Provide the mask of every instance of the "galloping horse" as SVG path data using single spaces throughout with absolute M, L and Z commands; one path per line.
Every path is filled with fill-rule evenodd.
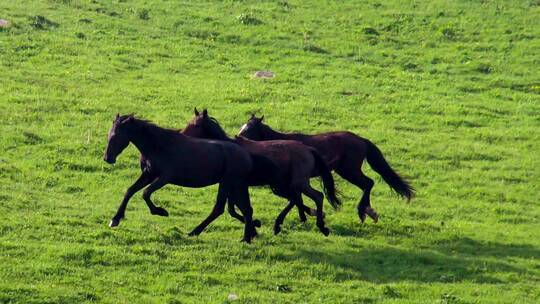
M 195 116 L 182 132 L 185 135 L 202 138 L 216 139 L 237 144 L 253 155 L 259 155 L 273 161 L 281 171 L 277 180 L 273 180 L 273 176 L 269 176 L 269 172 L 260 171 L 253 174 L 260 176 L 267 176 L 267 182 L 271 185 L 275 194 L 288 199 L 289 203 L 276 219 L 273 232 L 277 234 L 281 231 L 280 227 L 285 217 L 296 204 L 302 221 L 306 219 L 302 211 L 307 211 L 311 210 L 303 205 L 302 192 L 316 203 L 317 226 L 324 235 L 329 235 L 329 229 L 325 227 L 323 212 L 323 194 L 310 186 L 310 177 L 315 174 L 319 174 L 322 178 L 325 192 L 330 203 L 334 208 L 338 208 L 340 202 L 336 195 L 333 177 L 325 162 L 316 150 L 297 141 L 281 140 L 258 142 L 245 139 L 241 137 L 234 139 L 229 138 L 216 120 L 209 116 L 206 109 L 200 114 L 195 108 Z M 229 203 L 229 211 L 231 215 L 242 221 L 241 217 L 235 216 L 234 206 Z M 253 182 L 249 185 L 258 185 Z
M 132 142 L 141 153 L 140 162 L 142 173 L 135 183 L 129 187 L 116 214 L 112 219 L 110 225 L 112 227 L 118 226 L 125 213 L 126 206 L 132 195 L 148 185 L 142 196 L 153 215 L 168 216 L 168 212 L 163 208 L 155 206 L 151 200 L 152 193 L 168 184 L 190 187 L 203 187 L 214 184 L 219 183 L 219 187 L 215 205 L 210 215 L 188 235 L 192 236 L 198 235 L 214 220 L 223 213 L 227 200 L 231 200 L 242 212 L 245 220 L 243 241 L 250 242 L 257 233 L 252 218 L 253 211 L 250 204 L 247 181 L 248 176 L 252 166 L 252 159 L 246 151 L 237 145 L 226 142 L 192 138 L 181 134 L 175 130 L 165 129 L 147 121 L 138 119 L 132 115 L 116 116 L 108 135 L 108 143 L 103 159 L 110 164 L 114 164 L 118 155 Z
M 414 196 L 414 190 L 410 183 L 393 170 L 383 156 L 382 152 L 371 141 L 346 131 L 331 132 L 313 135 L 309 135 L 298 133 L 282 133 L 274 130 L 267 125 L 263 123 L 264 116 L 258 118 L 253 115 L 241 128 L 239 135 L 256 141 L 277 140 L 296 140 L 314 148 L 323 156 L 329 167 L 346 180 L 363 189 L 363 194 L 357 207 L 359 218 L 363 224 L 367 214 L 377 223 L 378 215 L 370 203 L 370 192 L 374 184 L 373 180 L 362 173 L 361 169 L 365 158 L 373 170 L 380 174 L 387 184 L 399 195 L 409 200 Z

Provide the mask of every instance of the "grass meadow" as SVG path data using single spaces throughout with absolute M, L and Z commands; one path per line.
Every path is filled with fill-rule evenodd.
M 539 303 L 540 297 L 540 1 L 512 1 L 222 1 L 92 0 L 16 1 L 0 0 L 0 18 L 10 23 L 0 31 L 0 303 Z M 168 128 L 183 128 L 193 116 L 193 107 L 205 108 L 233 135 L 252 113 L 263 114 L 268 124 L 279 130 L 312 133 L 345 129 L 376 142 L 394 168 L 412 181 L 418 196 L 408 204 L 394 196 L 379 176 L 365 165 L 365 172 L 376 181 L 371 203 L 380 214 L 380 222 L 360 224 L 355 209 L 361 192 L 335 175 L 345 206 L 337 213 L 325 203 L 330 237 L 320 235 L 312 218 L 302 226 L 295 211 L 288 216 L 280 236 L 272 236 L 272 222 L 286 203 L 263 188 L 250 190 L 255 216 L 264 222 L 253 245 L 241 244 L 242 225 L 225 213 L 196 239 L 186 234 L 210 212 L 218 187 L 195 189 L 168 186 L 153 195 L 155 203 L 169 210 L 169 218 L 151 216 L 139 193 L 132 198 L 119 229 L 107 227 L 127 188 L 139 175 L 138 151 L 131 145 L 112 167 L 102 160 L 109 128 L 116 113 L 134 113 Z M 262 69 L 276 73 L 273 79 L 253 79 L 252 74 Z

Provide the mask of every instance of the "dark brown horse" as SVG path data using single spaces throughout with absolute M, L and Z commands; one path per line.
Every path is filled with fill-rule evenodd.
M 365 158 L 373 170 L 380 174 L 387 184 L 399 195 L 409 200 L 414 196 L 414 190 L 408 182 L 392 169 L 383 156 L 382 152 L 371 141 L 346 131 L 332 132 L 313 135 L 309 135 L 298 133 L 282 133 L 274 130 L 262 122 L 264 117 L 258 118 L 253 115 L 242 127 L 238 135 L 257 141 L 274 140 L 282 139 L 289 140 L 296 140 L 313 147 L 321 154 L 331 169 L 336 171 L 340 176 L 362 189 L 363 194 L 357 207 L 359 217 L 362 223 L 365 221 L 366 215 L 370 216 L 374 221 L 378 222 L 378 215 L 370 203 L 370 192 L 374 184 L 373 180 L 362 173 L 361 168 Z
M 325 226 L 323 216 L 323 194 L 310 186 L 310 177 L 315 174 L 321 175 L 325 192 L 330 203 L 334 208 L 338 208 L 340 202 L 336 195 L 333 177 L 325 162 L 316 150 L 297 141 L 281 140 L 258 142 L 238 137 L 234 139 L 229 138 L 216 120 L 209 116 L 206 109 L 200 114 L 195 108 L 195 116 L 182 132 L 186 135 L 201 138 L 216 139 L 234 143 L 244 148 L 251 154 L 264 157 L 274 162 L 281 171 L 278 176 L 270 175 L 266 171 L 253 172 L 252 174 L 260 176 L 267 176 L 266 182 L 270 185 L 274 193 L 289 200 L 287 207 L 280 213 L 275 222 L 274 229 L 275 235 L 281 231 L 280 227 L 285 217 L 293 207 L 297 206 L 302 219 L 303 211 L 307 211 L 311 210 L 303 205 L 302 192 L 316 203 L 317 226 L 324 235 L 329 235 L 329 230 Z M 241 217 L 235 216 L 234 205 L 228 204 L 231 215 L 242 221 Z M 249 185 L 257 185 L 255 182 Z
M 142 173 L 136 182 L 128 188 L 123 200 L 110 224 L 111 227 L 118 226 L 125 213 L 126 206 L 132 195 L 148 185 L 142 196 L 153 215 L 168 216 L 168 212 L 163 208 L 155 206 L 151 200 L 152 193 L 168 184 L 190 187 L 203 187 L 214 184 L 219 183 L 219 187 L 215 205 L 210 215 L 188 235 L 198 235 L 214 220 L 223 213 L 227 200 L 231 200 L 235 205 L 239 207 L 245 219 L 245 225 L 243 241 L 250 242 L 256 234 L 256 229 L 252 220 L 252 209 L 249 199 L 248 187 L 246 181 L 252 166 L 252 159 L 246 151 L 237 145 L 228 142 L 197 139 L 182 135 L 178 131 L 162 128 L 147 121 L 138 119 L 131 115 L 121 116 L 117 115 L 113 123 L 108 136 L 108 143 L 103 159 L 110 164 L 114 164 L 118 155 L 132 142 L 141 153 L 141 164 Z

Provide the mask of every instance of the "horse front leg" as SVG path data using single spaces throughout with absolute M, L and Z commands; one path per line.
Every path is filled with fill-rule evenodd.
M 145 201 L 147 205 L 150 210 L 151 214 L 156 215 L 163 216 L 167 216 L 169 215 L 167 211 L 163 208 L 155 206 L 153 202 L 151 201 L 151 197 L 152 193 L 158 190 L 164 186 L 168 183 L 167 179 L 162 177 L 159 177 L 153 181 L 144 191 L 143 194 L 143 198 Z
M 218 192 L 215 204 L 209 216 L 187 235 L 192 236 L 196 236 L 200 234 L 209 224 L 222 214 L 224 213 L 225 205 L 227 201 L 227 198 L 229 194 L 229 187 L 227 187 L 221 183 L 219 185 Z
M 115 215 L 110 222 L 109 227 L 115 227 L 119 225 L 120 221 L 125 215 L 125 210 L 130 199 L 135 193 L 139 191 L 146 186 L 151 182 L 151 177 L 149 173 L 143 171 L 140 177 L 128 188 L 120 205 Z
M 322 233 L 326 236 L 328 236 L 330 232 L 330 231 L 326 226 L 324 221 L 323 202 L 324 195 L 320 192 L 312 188 L 309 184 L 304 185 L 303 193 L 315 202 L 317 209 L 316 208 L 317 216 L 317 226 Z

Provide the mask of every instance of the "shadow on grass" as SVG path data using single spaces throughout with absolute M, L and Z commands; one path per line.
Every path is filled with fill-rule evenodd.
M 278 258 L 285 260 L 304 260 L 308 263 L 321 264 L 326 268 L 334 270 L 327 272 L 329 276 L 335 275 L 335 281 L 353 279 L 369 281 L 375 283 L 388 283 L 410 281 L 427 283 L 440 282 L 459 282 L 468 281 L 478 283 L 503 283 L 507 277 L 526 276 L 531 274 L 529 270 L 524 267 L 517 267 L 510 264 L 508 258 L 538 259 L 540 255 L 540 250 L 532 245 L 522 244 L 508 244 L 480 241 L 465 237 L 452 237 L 454 238 L 440 240 L 428 245 L 423 244 L 422 248 L 405 249 L 396 247 L 365 247 L 357 248 L 345 247 L 330 251 L 312 246 L 293 252 L 289 255 L 282 255 Z M 352 229 L 345 226 L 335 225 L 332 232 L 341 236 L 367 238 L 375 234 L 383 232 L 394 235 L 395 231 L 375 226 L 362 229 Z M 414 238 L 414 231 L 411 231 L 409 237 Z M 400 233 L 397 237 L 404 237 Z M 403 233 L 408 233 L 406 228 Z
M 386 248 L 347 250 L 331 253 L 320 250 L 301 250 L 291 258 L 304 259 L 311 263 L 324 264 L 333 268 L 341 269 L 347 271 L 347 279 L 353 278 L 378 283 L 388 283 L 405 281 L 426 282 L 451 282 L 472 281 L 478 283 L 502 283 L 499 279 L 491 276 L 492 273 L 509 272 L 520 274 L 525 271 L 501 262 L 496 262 L 483 258 L 466 258 L 458 256 L 451 256 L 428 250 L 406 250 L 390 247 Z
M 527 244 L 502 243 L 489 241 L 476 240 L 466 237 L 453 236 L 453 237 L 437 240 L 427 246 L 422 246 L 423 249 L 427 249 L 438 252 L 442 254 L 456 254 L 468 256 L 479 256 L 501 258 L 511 257 L 529 259 L 540 259 L 540 248 Z M 392 237 L 403 237 L 414 238 L 416 234 L 437 233 L 441 228 L 433 225 L 423 225 L 419 224 L 415 226 L 402 225 L 398 226 L 368 225 L 357 228 L 352 228 L 342 225 L 333 225 L 332 232 L 339 236 L 368 238 L 372 235 L 384 233 L 386 235 Z
M 517 258 L 534 259 L 540 259 L 540 249 L 528 244 L 506 244 L 495 242 L 475 240 L 467 237 L 457 237 L 449 239 L 437 241 L 431 248 L 442 253 L 456 253 L 474 256 L 489 256 L 499 258 L 513 257 Z

